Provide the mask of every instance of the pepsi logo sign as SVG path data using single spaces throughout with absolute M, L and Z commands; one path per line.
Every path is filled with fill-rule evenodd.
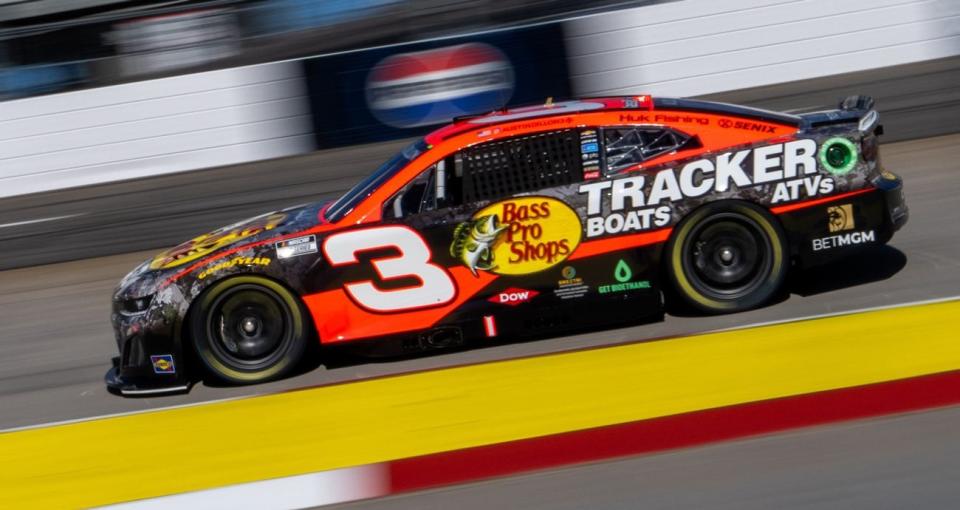
M 490 302 L 512 306 L 515 306 L 529 301 L 540 293 L 536 291 L 516 288 L 511 287 L 500 292 L 489 298 Z
M 493 46 L 481 43 L 469 43 L 437 49 L 392 55 L 382 60 L 373 67 L 367 79 L 366 96 L 371 113 L 380 121 L 392 127 L 408 128 L 447 122 L 458 116 L 483 113 L 503 107 L 510 100 L 514 85 L 513 69 L 507 57 Z

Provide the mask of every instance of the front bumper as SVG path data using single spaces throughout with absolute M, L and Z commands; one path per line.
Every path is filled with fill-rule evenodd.
M 174 313 L 164 313 L 162 307 L 137 315 L 123 314 L 116 302 L 112 319 L 115 337 L 120 355 L 112 359 L 112 366 L 103 379 L 111 391 L 125 395 L 142 395 L 188 391 L 191 384 L 187 364 L 179 338 L 179 315 Z
M 124 375 L 121 369 L 121 357 L 113 357 L 112 366 L 104 376 L 104 381 L 109 390 L 113 391 L 125 396 L 131 396 L 176 393 L 189 391 L 192 382 L 184 378 L 178 378 L 174 380 L 161 380 L 151 377 Z

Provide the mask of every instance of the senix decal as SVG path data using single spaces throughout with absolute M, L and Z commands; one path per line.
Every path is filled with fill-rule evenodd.
M 771 203 L 786 202 L 831 193 L 837 187 L 833 178 L 819 173 L 817 165 L 817 145 L 813 139 L 802 139 L 793 141 L 720 154 L 714 158 L 695 160 L 679 168 L 664 169 L 652 175 L 639 174 L 612 180 L 584 183 L 579 188 L 579 192 L 587 195 L 586 237 L 638 231 L 667 226 L 671 220 L 672 208 L 671 203 L 686 199 L 702 197 L 712 192 L 723 193 L 735 187 L 743 188 L 764 184 L 775 184 Z M 604 211 L 604 201 L 609 201 L 609 214 Z M 749 164 L 750 171 L 744 168 Z
M 503 275 L 521 275 L 545 270 L 564 261 L 579 245 L 583 233 L 578 214 L 566 204 L 553 198 L 534 196 L 510 199 L 494 203 L 476 212 L 469 221 L 463 222 L 455 228 L 450 249 L 451 255 L 469 268 L 474 275 L 481 270 Z

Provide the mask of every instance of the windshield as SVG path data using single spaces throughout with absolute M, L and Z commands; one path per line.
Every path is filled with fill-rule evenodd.
M 328 207 L 325 214 L 326 219 L 331 222 L 336 222 L 355 208 L 360 202 L 366 198 L 385 182 L 430 147 L 422 138 L 404 148 L 370 175 L 361 181 Z

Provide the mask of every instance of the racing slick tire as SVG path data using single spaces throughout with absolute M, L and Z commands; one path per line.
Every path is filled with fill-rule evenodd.
M 201 295 L 190 315 L 190 332 L 197 355 L 212 375 L 222 381 L 235 384 L 253 384 L 282 378 L 296 368 L 302 359 L 308 342 L 304 311 L 299 299 L 283 286 L 269 279 L 253 276 L 239 276 L 217 282 Z
M 699 208 L 682 220 L 674 232 L 665 252 L 667 271 L 677 296 L 698 311 L 712 314 L 736 312 L 755 308 L 767 302 L 780 291 L 789 269 L 789 261 L 786 239 L 781 226 L 768 212 L 753 204 L 737 201 L 723 201 L 708 204 Z

